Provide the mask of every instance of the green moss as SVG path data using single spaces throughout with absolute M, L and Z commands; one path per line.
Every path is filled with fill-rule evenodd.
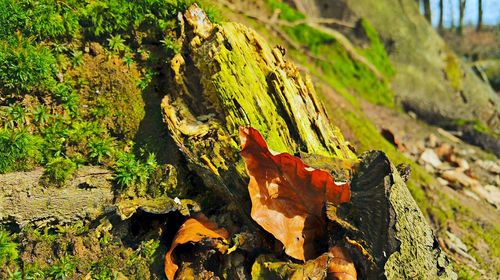
M 390 61 L 386 51 L 384 45 L 381 41 L 378 33 L 374 27 L 365 19 L 361 19 L 360 23 L 369 41 L 369 46 L 366 48 L 358 48 L 358 51 L 364 55 L 377 69 L 387 77 L 391 77 L 396 73 Z
M 216 34 L 214 38 L 196 50 L 193 59 L 201 75 L 201 83 L 204 90 L 204 97 L 219 111 L 224 111 L 225 125 L 230 133 L 236 133 L 240 126 L 250 125 L 260 131 L 271 149 L 276 151 L 293 153 L 299 150 L 326 155 L 332 155 L 343 158 L 349 158 L 354 155 L 347 147 L 340 132 L 334 129 L 328 128 L 329 124 L 325 118 L 314 119 L 310 114 L 319 114 L 319 109 L 314 107 L 308 100 L 317 98 L 312 83 L 306 78 L 304 79 L 295 67 L 283 61 L 282 54 L 276 49 L 271 49 L 267 43 L 256 33 L 240 25 L 226 22 Z M 207 68 L 207 59 L 215 60 L 217 66 Z M 211 51 L 214 47 L 219 51 L 215 54 Z M 311 131 L 311 127 L 318 127 L 318 131 Z M 303 98 L 297 99 L 302 94 Z
M 34 44 L 31 40 L 24 38 L 20 35 L 16 37 L 12 37 L 8 39 L 0 41 L 0 90 L 6 93 L 13 92 L 23 95 L 31 91 L 46 91 L 51 89 L 56 82 L 55 78 L 57 70 L 57 64 L 56 59 L 50 50 L 46 46 Z
M 454 121 L 454 125 L 459 127 L 468 126 L 472 127 L 472 129 L 479 133 L 489 135 L 495 137 L 499 137 L 499 134 L 494 132 L 493 130 L 479 120 L 471 120 L 459 119 Z

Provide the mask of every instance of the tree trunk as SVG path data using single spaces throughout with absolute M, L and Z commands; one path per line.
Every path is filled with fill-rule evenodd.
M 300 154 L 308 165 L 314 167 L 327 165 L 337 176 L 349 178 L 356 172 L 352 181 L 353 201 L 346 207 L 357 211 L 344 211 L 346 219 L 355 224 L 363 217 L 363 223 L 349 237 L 354 240 L 366 244 L 368 252 L 374 259 L 359 269 L 364 278 L 373 278 L 379 275 L 391 279 L 399 279 L 405 275 L 415 278 L 428 279 L 453 279 L 457 276 L 452 272 L 447 259 L 436 244 L 432 231 L 397 171 L 381 151 L 361 158 L 361 165 L 367 167 L 356 171 L 349 167 L 359 161 L 337 127 L 333 126 L 317 96 L 311 81 L 307 76 L 303 77 L 296 67 L 284 57 L 285 50 L 280 47 L 271 48 L 257 33 L 241 25 L 233 23 L 212 24 L 195 4 L 179 19 L 183 37 L 183 49 L 171 62 L 171 85 L 161 104 L 164 118 L 170 135 L 185 158 L 189 168 L 200 180 L 196 188 L 206 187 L 218 196 L 216 210 L 238 218 L 238 223 L 257 228 L 249 217 L 250 203 L 247 187 L 249 179 L 239 152 L 238 130 L 240 126 L 252 126 L 262 134 L 272 151 Z M 366 256 L 356 254 L 353 248 L 353 253 L 362 264 Z M 376 212 L 376 216 L 369 215 Z
M 441 31 L 443 30 L 443 24 L 444 8 L 444 0 L 440 0 L 439 3 L 439 15 L 438 30 Z
M 423 1 L 424 7 L 424 15 L 428 22 L 432 24 L 432 18 L 431 9 L 430 0 L 425 0 Z
M 463 33 L 464 19 L 466 3 L 466 0 L 459 0 L 459 24 L 457 29 L 457 33 L 460 35 L 464 34 Z
M 482 0 L 478 0 L 478 19 L 477 24 L 476 31 L 481 31 L 483 23 L 483 7 Z

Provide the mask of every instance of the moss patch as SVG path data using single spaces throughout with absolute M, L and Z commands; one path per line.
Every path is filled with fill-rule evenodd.
M 145 117 L 145 104 L 142 98 L 141 92 L 138 86 L 141 76 L 135 65 L 126 66 L 122 59 L 114 55 L 108 57 L 97 43 L 92 43 L 91 45 L 95 55 L 85 54 L 83 57 L 83 64 L 70 73 L 72 78 L 78 82 L 75 87 L 79 94 L 84 118 L 98 121 L 110 131 L 112 135 L 128 139 L 133 139 L 138 129 L 140 121 Z

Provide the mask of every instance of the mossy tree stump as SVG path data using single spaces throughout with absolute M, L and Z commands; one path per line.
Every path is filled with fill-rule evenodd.
M 161 104 L 164 120 L 175 143 L 186 159 L 188 168 L 201 179 L 204 185 L 212 190 L 238 213 L 245 216 L 250 207 L 246 188 L 248 179 L 239 151 L 237 132 L 240 126 L 252 126 L 261 132 L 273 151 L 307 155 L 307 163 L 313 166 L 324 166 L 325 161 L 335 163 L 329 169 L 341 169 L 358 161 L 338 128 L 332 125 L 322 105 L 318 100 L 310 79 L 302 76 L 296 67 L 284 58 L 284 50 L 279 47 L 272 48 L 255 32 L 241 25 L 233 23 L 212 24 L 202 10 L 194 5 L 183 15 L 179 15 L 182 49 L 171 61 L 171 86 Z M 368 278 L 396 279 L 407 278 L 429 279 L 436 278 L 452 279 L 456 277 L 449 266 L 445 256 L 436 245 L 433 233 L 398 173 L 382 153 L 378 152 L 363 156 L 360 169 L 353 178 L 353 198 L 351 203 L 339 209 L 346 220 L 356 225 L 358 229 L 350 234 L 352 238 L 365 245 L 375 264 L 372 268 L 359 268 L 361 275 Z M 243 217 L 242 224 L 251 223 L 249 217 Z M 355 220 L 363 217 L 364 221 Z

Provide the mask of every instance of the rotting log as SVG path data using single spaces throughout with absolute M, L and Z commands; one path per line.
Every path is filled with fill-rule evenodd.
M 182 51 L 171 60 L 171 84 L 161 104 L 164 120 L 175 143 L 186 159 L 189 169 L 201 179 L 205 187 L 212 189 L 232 209 L 242 217 L 242 224 L 251 224 L 248 214 L 250 208 L 247 188 L 248 178 L 239 151 L 237 132 L 241 125 L 251 126 L 259 130 L 272 150 L 302 155 L 307 164 L 351 175 L 348 171 L 358 160 L 339 130 L 328 118 L 322 104 L 318 100 L 311 81 L 307 76 L 303 77 L 294 65 L 285 59 L 283 50 L 278 47 L 272 48 L 255 32 L 241 25 L 233 23 L 212 24 L 202 10 L 194 4 L 184 15 L 180 15 Z M 372 279 L 433 278 L 456 279 L 445 256 L 436 245 L 433 233 L 394 166 L 388 161 L 384 154 L 376 152 L 361 158 L 360 168 L 352 180 L 353 188 L 352 202 L 339 210 L 345 220 L 355 225 L 349 236 L 366 249 L 374 265 L 363 264 L 365 256 L 360 256 L 359 269 L 362 275 Z
M 0 224 L 14 224 L 20 227 L 28 225 L 41 226 L 61 224 L 68 224 L 78 220 L 88 219 L 92 220 L 104 214 L 114 211 L 113 201 L 114 197 L 111 180 L 113 175 L 109 170 L 91 166 L 84 166 L 79 168 L 72 178 L 61 187 L 43 185 L 43 169 L 26 172 L 17 172 L 0 175 Z

